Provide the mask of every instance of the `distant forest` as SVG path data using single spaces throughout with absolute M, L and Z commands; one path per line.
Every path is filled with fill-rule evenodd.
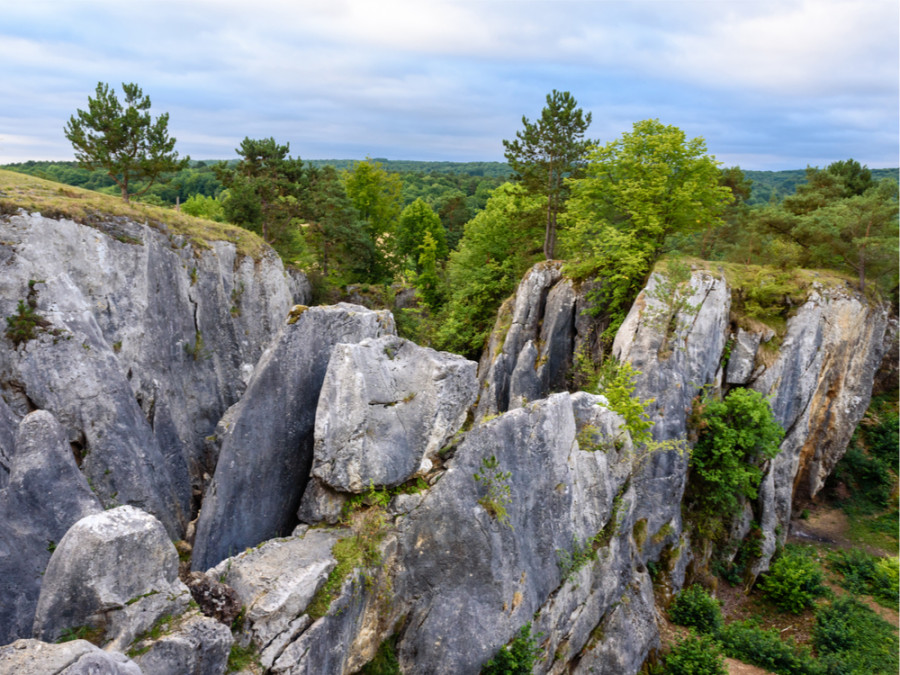
M 512 170 L 506 162 L 463 162 L 372 159 L 389 172 L 399 174 L 403 180 L 402 201 L 404 207 L 420 197 L 438 208 L 456 194 L 465 196 L 470 217 L 483 208 L 490 191 L 512 177 Z M 167 183 L 153 186 L 143 200 L 173 206 L 177 200 L 183 203 L 194 194 L 217 198 L 225 188 L 211 169 L 223 160 L 194 160 L 188 169 L 179 172 Z M 4 165 L 0 167 L 67 184 L 118 195 L 118 189 L 110 178 L 101 173 L 79 168 L 77 162 L 30 161 Z M 807 182 L 805 169 L 777 171 L 743 171 L 745 178 L 752 181 L 750 197 L 745 202 L 750 206 L 779 203 L 786 197 L 795 193 L 797 186 Z M 348 170 L 361 160 L 339 159 L 314 159 L 303 162 L 317 168 L 331 166 L 340 171 Z M 872 179 L 876 181 L 886 178 L 898 179 L 899 168 L 871 169 Z M 237 164 L 237 160 L 228 160 L 229 165 Z

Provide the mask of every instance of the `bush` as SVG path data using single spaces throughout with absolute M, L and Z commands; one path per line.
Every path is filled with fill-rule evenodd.
M 843 551 L 835 551 L 829 555 L 829 565 L 835 570 L 843 574 L 844 578 L 841 585 L 852 593 L 861 594 L 868 594 L 893 606 L 898 603 L 898 558 L 894 557 L 880 558 L 858 549 L 851 549 Z
M 694 628 L 702 633 L 717 634 L 723 625 L 723 620 L 719 602 L 713 598 L 700 586 L 695 585 L 681 591 L 669 609 L 669 615 L 671 620 L 678 625 Z
M 823 583 L 823 574 L 820 566 L 811 557 L 796 549 L 789 550 L 775 561 L 761 583 L 761 589 L 764 595 L 782 610 L 798 614 L 813 606 L 816 598 L 823 596 L 827 590 Z
M 665 657 L 664 674 L 669 675 L 727 675 L 723 656 L 720 649 L 720 645 L 709 635 L 692 635 L 677 644 Z
M 828 606 L 819 610 L 813 632 L 813 644 L 820 657 L 827 666 L 829 675 L 859 675 L 894 674 L 898 672 L 898 639 L 894 628 L 867 607 L 852 597 L 846 596 L 837 599 Z
M 482 675 L 530 675 L 537 657 L 540 651 L 535 638 L 531 636 L 531 622 L 524 624 L 510 644 L 501 648 L 493 658 L 485 664 L 481 671 Z
M 764 668 L 779 675 L 818 675 L 824 671 L 819 663 L 813 659 L 809 649 L 781 639 L 777 630 L 765 630 L 749 622 L 734 622 L 723 629 L 719 636 L 723 652 L 729 657 Z

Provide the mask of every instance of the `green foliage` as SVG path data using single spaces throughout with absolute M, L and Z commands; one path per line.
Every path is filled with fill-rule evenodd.
M 15 314 L 6 318 L 7 326 L 5 333 L 6 337 L 11 340 L 16 347 L 37 337 L 37 331 L 51 325 L 47 320 L 36 312 L 35 306 L 20 299 Z
M 591 141 L 584 139 L 584 135 L 591 122 L 591 113 L 585 115 L 569 92 L 560 92 L 554 89 L 546 98 L 547 105 L 542 111 L 540 119 L 532 123 L 524 115 L 522 119 L 524 130 L 516 132 L 515 141 L 503 141 L 506 158 L 516 174 L 516 179 L 522 183 L 531 194 L 541 195 L 545 201 L 547 213 L 543 251 L 547 260 L 553 259 L 555 255 L 557 223 L 558 215 L 563 209 L 568 193 L 568 180 L 579 176 L 583 173 L 583 160 Z
M 730 623 L 717 634 L 725 655 L 749 664 L 758 666 L 778 675 L 825 675 L 823 666 L 815 660 L 807 647 L 797 645 L 792 641 L 783 641 L 776 629 L 764 630 L 750 621 Z
M 595 307 L 611 316 L 609 335 L 615 333 L 656 260 L 664 250 L 670 236 L 698 231 L 719 223 L 723 207 L 733 199 L 731 189 L 719 185 L 720 173 L 715 159 L 707 155 L 703 138 L 687 140 L 683 131 L 655 120 L 634 123 L 633 131 L 612 142 L 591 151 L 585 177 L 574 181 L 566 216 L 569 229 L 564 234 L 563 242 L 571 262 L 566 270 L 576 278 L 601 277 L 604 282 L 594 295 Z
M 828 555 L 829 566 L 844 576 L 841 585 L 854 594 L 868 594 L 883 602 L 888 606 L 896 607 L 900 598 L 898 594 L 898 557 L 878 557 L 856 548 L 834 551 Z
M 224 222 L 225 218 L 225 211 L 221 201 L 213 197 L 200 194 L 194 194 L 181 205 L 181 210 L 189 215 L 219 222 Z
M 572 550 L 560 549 L 556 549 L 557 560 L 563 582 L 571 580 L 577 572 L 590 562 L 596 558 L 596 537 L 590 538 L 580 543 L 576 536 L 573 540 Z
M 620 415 L 624 421 L 635 447 L 648 444 L 652 441 L 651 429 L 653 425 L 645 408 L 654 400 L 643 401 L 633 395 L 636 387 L 634 379 L 642 373 L 636 370 L 627 362 L 619 362 L 612 358 L 608 358 L 600 369 L 597 392 L 606 397 L 609 409 Z
M 851 597 L 847 596 L 835 599 L 830 605 L 820 609 L 817 613 L 815 626 L 813 630 L 813 643 L 821 660 L 827 664 L 829 675 L 892 675 L 898 671 L 898 638 L 895 629 L 862 603 Z
M 723 628 L 723 619 L 720 604 L 716 599 L 712 597 L 699 585 L 694 585 L 680 592 L 669 608 L 669 616 L 673 623 L 695 629 L 701 633 L 716 635 Z
M 449 252 L 446 243 L 444 228 L 438 216 L 426 202 L 420 198 L 404 208 L 394 231 L 394 240 L 397 254 L 401 261 L 412 256 L 415 271 L 420 273 L 422 268 L 418 261 L 420 251 L 424 252 L 425 237 L 430 237 L 433 243 L 433 253 L 435 260 L 442 260 L 446 258 Z
M 533 637 L 531 633 L 531 622 L 522 626 L 510 644 L 500 649 L 495 656 L 484 665 L 481 671 L 481 675 L 530 675 L 541 650 L 537 643 L 540 635 Z
M 706 635 L 696 635 L 692 634 L 675 645 L 664 659 L 664 675 L 728 675 L 720 647 L 713 637 Z
M 426 232 L 420 248 L 421 252 L 418 259 L 418 268 L 419 272 L 416 276 L 416 286 L 426 306 L 436 310 L 442 297 L 441 281 L 437 271 L 437 243 L 430 233 Z
M 763 595 L 783 611 L 799 614 L 815 605 L 815 600 L 825 595 L 827 590 L 823 583 L 823 572 L 819 565 L 807 551 L 790 546 L 784 553 L 774 561 L 760 584 Z
M 373 659 L 366 664 L 359 672 L 360 675 L 400 675 L 401 672 L 399 662 L 396 653 L 396 645 L 397 635 L 393 635 L 381 643 Z
M 690 457 L 690 474 L 686 494 L 688 509 L 695 527 L 706 536 L 715 536 L 726 521 L 740 511 L 741 498 L 755 499 L 762 472 L 759 465 L 777 455 L 784 431 L 774 419 L 769 404 L 760 393 L 747 389 L 734 389 L 723 400 L 700 403 L 695 413 L 699 437 Z
M 78 626 L 64 629 L 56 641 L 57 644 L 78 640 L 85 640 L 100 647 L 104 643 L 105 631 L 101 628 L 88 625 Z
M 387 172 L 380 163 L 371 159 L 361 162 L 355 163 L 350 170 L 344 173 L 344 183 L 348 197 L 363 222 L 363 227 L 371 247 L 367 252 L 368 257 L 364 262 L 365 278 L 372 282 L 379 282 L 389 280 L 395 264 L 385 246 L 388 233 L 392 232 L 400 212 L 402 181 L 397 175 Z
M 165 173 L 184 169 L 190 158 L 178 160 L 178 154 L 174 149 L 176 139 L 168 136 L 168 113 L 164 113 L 153 122 L 149 111 L 151 104 L 149 96 L 144 96 L 140 87 L 134 83 L 122 85 L 125 96 L 124 106 L 107 84 L 97 83 L 96 98 L 88 98 L 88 111 L 78 109 L 76 116 L 71 116 L 65 128 L 65 136 L 73 145 L 79 165 L 91 171 L 102 169 L 119 186 L 122 199 L 128 203 L 131 196 L 130 187 L 135 180 L 147 181 L 146 185 L 138 194 L 142 194 Z
M 235 673 L 248 671 L 251 667 L 260 665 L 258 650 L 252 642 L 246 646 L 241 646 L 238 642 L 234 642 L 230 650 L 225 673 Z
M 439 318 L 435 340 L 438 348 L 462 354 L 477 359 L 493 324 L 500 305 L 515 289 L 523 274 L 540 256 L 542 223 L 545 213 L 539 197 L 528 196 L 522 188 L 506 184 L 494 191 L 485 208 L 466 225 L 458 250 L 451 253 L 447 268 L 448 301 Z
M 482 458 L 480 473 L 473 474 L 474 480 L 482 486 L 484 493 L 478 500 L 479 504 L 494 518 L 499 522 L 512 528 L 506 507 L 512 502 L 510 484 L 511 472 L 503 472 L 499 467 L 499 462 L 495 455 Z

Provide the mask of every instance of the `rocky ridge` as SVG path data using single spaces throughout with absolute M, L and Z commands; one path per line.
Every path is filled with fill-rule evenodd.
M 475 364 L 397 339 L 390 314 L 351 305 L 290 309 L 290 281 L 265 261 L 232 263 L 229 274 L 262 279 L 236 315 L 222 305 L 236 286 L 211 250 L 186 252 L 151 228 L 123 224 L 142 244 L 121 242 L 76 224 L 22 215 L 10 217 L 0 262 L 16 272 L 0 296 L 7 316 L 15 314 L 17 298 L 29 299 L 52 326 L 4 354 L 0 422 L 0 501 L 21 525 L 1 524 L 0 566 L 9 564 L 9 548 L 37 535 L 32 519 L 54 514 L 59 543 L 28 561 L 46 572 L 31 597 L 6 620 L 6 642 L 32 634 L 52 641 L 64 631 L 91 628 L 105 652 L 78 641 L 66 649 L 27 639 L 0 648 L 0 672 L 68 672 L 84 659 L 103 659 L 107 673 L 222 673 L 232 643 L 256 652 L 259 673 L 354 673 L 390 643 L 404 672 L 473 673 L 525 628 L 540 651 L 535 673 L 637 672 L 658 641 L 657 605 L 679 589 L 699 557 L 681 520 L 691 404 L 697 395 L 745 385 L 767 394 L 788 434 L 750 513 L 761 522 L 767 545 L 756 567 L 765 570 L 774 542 L 785 533 L 793 497 L 814 495 L 846 446 L 846 438 L 864 411 L 886 343 L 887 313 L 845 290 L 820 286 L 796 309 L 776 350 L 766 343 L 775 336 L 737 328 L 731 306 L 732 290 L 721 275 L 699 269 L 675 288 L 664 275 L 653 275 L 615 338 L 614 353 L 638 369 L 637 392 L 649 400 L 656 441 L 679 441 L 652 453 L 634 445 L 622 420 L 600 395 L 564 392 L 576 359 L 594 344 L 597 328 L 584 318 L 585 289 L 564 278 L 559 263 L 542 263 L 529 272 L 501 314 L 476 378 Z M 190 592 L 204 580 L 235 595 L 245 609 L 233 630 L 193 608 Z M 36 224 L 60 230 L 75 266 L 58 257 L 35 271 Z M 106 278 L 135 269 L 154 280 L 130 284 L 135 294 L 102 304 L 102 293 L 125 293 Z M 178 579 L 178 553 L 170 538 L 193 539 L 191 588 Z M 208 359 L 177 319 L 184 300 L 214 325 L 192 324 Z M 220 281 L 193 292 L 191 262 L 204 259 L 208 274 L 216 261 Z M 77 505 L 61 513 L 53 501 L 27 495 L 45 471 L 50 491 Z M 170 301 L 172 309 L 138 315 L 119 309 L 151 296 Z M 124 347 L 161 320 L 156 342 Z M 146 258 L 153 249 L 171 275 L 155 277 Z M 187 528 L 196 498 L 203 489 L 199 522 Z M 253 327 L 239 321 L 246 313 L 257 317 Z M 124 312 L 135 324 L 112 320 Z

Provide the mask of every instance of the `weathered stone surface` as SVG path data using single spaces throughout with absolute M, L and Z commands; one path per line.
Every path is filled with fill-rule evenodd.
M 311 473 L 328 486 L 342 491 L 360 493 L 372 486 L 396 486 L 414 477 L 428 472 L 438 451 L 463 424 L 468 409 L 477 397 L 476 364 L 459 356 L 422 347 L 398 337 L 387 336 L 352 344 L 338 344 L 333 351 L 324 380 L 315 420 L 315 457 Z
M 198 615 L 194 615 L 187 618 L 176 627 L 151 644 L 146 652 L 133 658 L 144 675 L 221 675 L 225 673 L 231 647 L 234 639 L 229 628 L 216 620 Z
M 760 519 L 764 536 L 762 557 L 754 571 L 764 571 L 775 548 L 776 531 L 780 529 L 782 538 L 786 538 L 793 500 L 814 497 L 844 452 L 855 428 L 868 406 L 875 373 L 883 358 L 888 320 L 887 308 L 869 306 L 865 299 L 845 290 L 821 288 L 810 294 L 807 301 L 789 321 L 787 331 L 774 363 L 749 386 L 770 398 L 774 416 L 786 431 L 786 436 L 760 487 L 759 496 Z
M 234 589 L 203 573 L 197 571 L 189 573 L 185 581 L 194 600 L 203 614 L 208 617 L 213 618 L 224 625 L 230 626 L 242 609 L 241 601 Z
M 582 451 L 576 443 L 576 423 L 569 394 L 558 394 L 508 413 L 470 431 L 458 448 L 451 467 L 401 526 L 399 557 L 406 574 L 393 585 L 413 601 L 397 650 L 403 667 L 436 673 L 474 673 L 527 622 L 562 582 L 556 550 L 571 550 L 575 539 L 582 543 L 599 532 L 610 519 L 617 488 L 607 469 L 608 456 L 602 451 Z M 496 457 L 499 471 L 510 472 L 509 478 L 497 477 L 495 481 L 510 487 L 511 502 L 507 506 L 510 528 L 496 520 L 479 503 L 488 489 L 472 477 L 485 471 L 484 460 Z
M 145 675 L 135 663 L 120 653 L 104 651 L 84 640 L 77 640 L 60 644 L 47 643 L 32 639 L 22 639 L 0 648 L 0 675 Z
M 0 391 L 18 418 L 34 408 L 52 411 L 85 458 L 81 467 L 106 507 L 128 502 L 156 515 L 174 538 L 180 537 L 192 511 L 191 494 L 215 463 L 204 442 L 227 407 L 237 400 L 245 386 L 240 374 L 254 363 L 279 326 L 292 303 L 291 290 L 300 291 L 301 279 L 289 283 L 279 259 L 271 250 L 257 260 L 239 255 L 231 242 L 213 242 L 201 249 L 159 224 L 140 224 L 112 216 L 95 227 L 25 213 L 0 219 L 0 237 L 4 242 L 4 272 L 0 277 L 0 315 L 13 316 L 18 300 L 33 299 L 37 312 L 51 322 L 45 333 L 14 350 L 4 336 L 0 338 L 7 348 L 0 349 Z
M 315 476 L 311 476 L 303 495 L 297 515 L 300 522 L 308 524 L 315 524 L 324 523 L 330 525 L 335 525 L 341 520 L 344 507 L 351 494 L 334 490 L 326 485 Z
M 0 611 L 0 645 L 18 637 L 30 636 L 44 569 L 49 561 L 52 551 L 72 524 L 84 516 L 102 511 L 101 505 L 80 473 L 62 429 L 49 412 L 37 411 L 26 416 L 19 425 L 8 485 L 0 491 Z
M 753 374 L 756 354 L 763 336 L 761 333 L 752 333 L 739 328 L 734 339 L 730 357 L 727 365 L 725 383 L 735 385 L 745 385 Z
M 34 636 L 46 640 L 56 640 L 67 629 L 89 626 L 102 630 L 109 650 L 121 650 L 163 616 L 183 613 L 190 599 L 189 589 L 178 579 L 178 555 L 162 525 L 152 516 L 129 505 L 83 518 L 73 525 L 59 543 L 46 569 L 34 621 Z
M 2 397 L 0 397 L 0 489 L 5 488 L 8 483 L 9 475 L 11 468 L 11 458 L 14 452 L 14 440 L 19 421 L 18 420 L 11 409 Z
M 478 374 L 481 391 L 475 419 L 502 412 L 521 404 L 523 399 L 532 400 L 543 397 L 553 388 L 564 388 L 565 377 L 571 362 L 571 342 L 574 331 L 574 294 L 570 281 L 563 280 L 560 261 L 547 261 L 536 265 L 523 277 L 513 299 L 507 301 L 501 309 L 487 348 L 479 364 Z M 555 288 L 562 280 L 562 286 Z
M 296 515 L 313 460 L 313 428 L 317 403 L 332 349 L 337 343 L 350 343 L 394 333 L 393 317 L 387 311 L 376 312 L 354 305 L 341 304 L 330 307 L 298 308 L 276 342 L 266 351 L 256 368 L 245 395 L 225 416 L 219 426 L 222 441 L 221 452 L 213 480 L 206 493 L 197 526 L 192 565 L 194 570 L 205 570 L 237 552 L 271 538 L 289 534 L 296 523 Z
M 301 528 L 296 536 L 267 542 L 257 549 L 245 552 L 224 561 L 208 572 L 208 576 L 221 579 L 235 590 L 245 608 L 245 632 L 259 648 L 263 665 L 268 668 L 278 659 L 285 647 L 313 622 L 305 615 L 306 608 L 337 562 L 330 551 L 341 533 L 328 530 Z

